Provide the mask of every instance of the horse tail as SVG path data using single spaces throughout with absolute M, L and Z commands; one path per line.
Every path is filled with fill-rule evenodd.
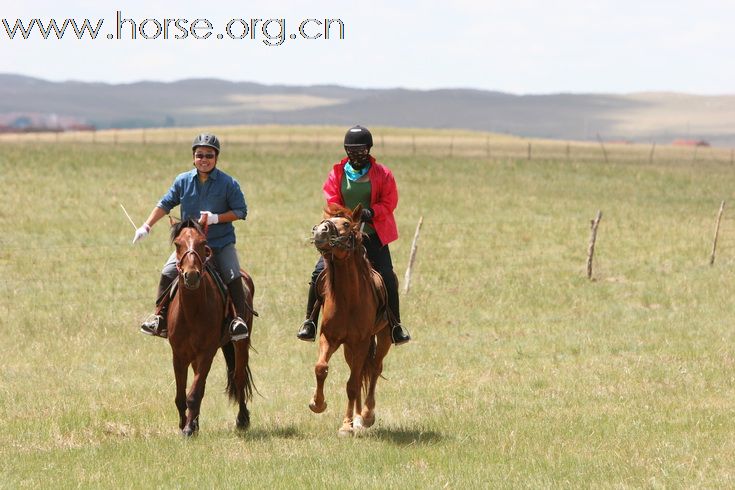
M 237 400 L 237 392 L 234 380 L 235 364 L 235 350 L 232 342 L 226 342 L 221 348 L 226 362 L 227 376 L 226 392 L 230 400 Z
M 227 366 L 227 382 L 225 391 L 232 402 L 239 402 L 237 387 L 235 381 L 236 360 L 235 347 L 232 342 L 228 342 L 221 347 Z M 245 380 L 243 388 L 244 394 L 244 400 L 248 401 L 252 399 L 254 393 L 259 393 L 255 385 L 249 363 L 245 364 Z M 248 345 L 246 349 L 251 348 Z
M 249 363 L 246 366 L 245 374 L 245 378 L 244 393 L 245 400 L 251 401 L 253 396 L 254 391 L 259 393 L 254 383 Z
M 370 386 L 371 380 L 377 373 L 377 366 L 375 361 L 377 348 L 377 335 L 372 335 L 369 346 L 368 355 L 366 356 L 364 365 L 362 371 L 362 387 L 363 397 L 366 397 Z

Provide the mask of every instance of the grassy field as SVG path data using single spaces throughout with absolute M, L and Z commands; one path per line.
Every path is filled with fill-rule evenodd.
M 252 427 L 242 435 L 233 428 L 236 409 L 225 400 L 223 357 L 216 358 L 202 409 L 200 437 L 184 441 L 178 433 L 170 350 L 166 342 L 138 334 L 137 324 L 151 309 L 160 268 L 170 250 L 163 222 L 140 245 L 130 246 L 134 230 L 119 208 L 122 202 L 137 222 L 143 220 L 178 172 L 191 168 L 187 143 L 196 131 L 125 134 L 3 139 L 0 163 L 4 190 L 0 198 L 2 296 L 0 300 L 0 488 L 76 487 L 277 488 L 730 487 L 735 485 L 735 361 L 732 272 L 735 267 L 735 214 L 726 206 L 715 265 L 708 264 L 719 201 L 732 199 L 733 168 L 730 150 L 657 148 L 609 145 L 607 165 L 596 145 L 524 140 L 483 134 L 377 129 L 375 155 L 393 169 L 401 194 L 397 217 L 402 238 L 390 246 L 399 278 L 403 277 L 416 221 L 424 217 L 411 290 L 402 296 L 403 317 L 415 340 L 389 353 L 384 379 L 378 385 L 377 424 L 360 438 L 338 439 L 348 371 L 340 353 L 333 358 L 326 389 L 329 410 L 318 416 L 308 410 L 317 347 L 295 340 L 296 330 L 302 318 L 308 278 L 317 256 L 307 237 L 322 213 L 321 185 L 332 162 L 340 157 L 341 128 L 222 128 L 224 150 L 219 167 L 240 179 L 250 207 L 248 221 L 237 224 L 239 255 L 256 282 L 253 371 L 260 394 L 251 405 Z M 592 282 L 585 275 L 589 221 L 602 210 Z

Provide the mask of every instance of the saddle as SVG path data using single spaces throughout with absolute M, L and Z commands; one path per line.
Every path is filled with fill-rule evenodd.
M 382 321 L 388 320 L 389 326 L 397 323 L 395 317 L 390 308 L 387 299 L 387 291 L 380 273 L 371 268 L 370 270 L 371 276 L 371 291 L 376 302 L 377 307 L 376 312 L 376 325 Z M 315 322 L 317 314 L 323 303 L 322 299 L 324 295 L 325 282 L 327 269 L 323 269 L 317 277 L 316 284 L 317 300 L 309 318 Z
M 227 287 L 215 267 L 211 263 L 206 263 L 205 268 L 212 278 L 224 300 L 225 309 L 224 314 L 225 321 L 221 327 L 223 337 L 228 334 L 226 327 L 233 318 L 237 317 L 237 313 Z M 155 315 L 161 315 L 161 310 L 164 310 L 175 296 L 179 286 L 179 275 L 171 283 L 166 290 L 163 291 L 156 301 Z

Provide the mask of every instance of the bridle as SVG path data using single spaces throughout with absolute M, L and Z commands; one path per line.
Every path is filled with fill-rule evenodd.
M 320 226 L 326 224 L 328 231 L 329 238 L 328 239 L 328 244 L 330 248 L 338 248 L 350 252 L 354 251 L 356 244 L 355 231 L 351 229 L 350 233 L 346 235 L 340 235 L 336 225 L 331 219 L 326 219 L 313 227 L 312 232 L 312 241 L 314 241 L 313 235 L 315 230 Z M 330 253 L 329 250 L 319 250 L 322 255 Z
M 181 257 L 176 259 L 176 268 L 179 274 L 179 275 L 183 274 L 183 269 L 181 268 L 181 264 L 187 255 L 192 254 L 197 258 L 202 265 L 202 274 L 205 270 L 205 266 L 213 255 L 211 249 L 208 245 L 205 245 L 205 249 L 209 254 L 203 259 L 199 253 L 192 247 L 194 246 L 189 245 L 187 250 L 183 253 Z

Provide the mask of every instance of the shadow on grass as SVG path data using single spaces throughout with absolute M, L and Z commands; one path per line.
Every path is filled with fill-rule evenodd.
M 294 426 L 290 424 L 290 426 L 271 428 L 250 428 L 244 431 L 240 430 L 237 431 L 238 436 L 244 439 L 257 440 L 282 439 L 295 439 L 303 437 L 305 435 Z
M 401 428 L 380 428 L 376 427 L 367 430 L 366 436 L 387 441 L 397 445 L 408 445 L 428 443 L 435 443 L 444 440 L 444 436 L 440 433 L 429 430 Z

